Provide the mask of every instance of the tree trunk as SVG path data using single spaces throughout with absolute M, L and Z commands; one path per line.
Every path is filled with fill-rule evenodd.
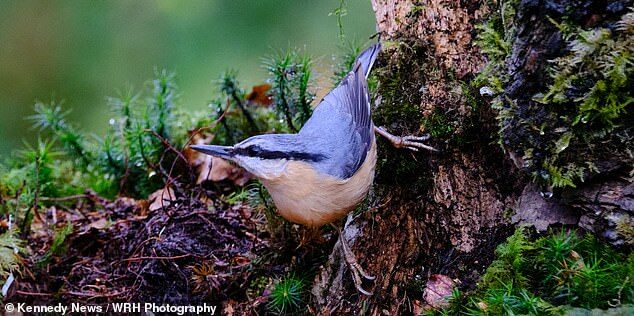
M 372 0 L 383 49 L 373 73 L 378 79 L 373 118 L 376 126 L 384 126 L 394 134 L 432 134 L 430 145 L 440 149 L 440 153 L 399 151 L 380 139 L 375 185 L 361 213 L 349 218 L 344 234 L 361 264 L 376 280 L 365 285 L 375 293 L 371 296 L 361 295 L 354 287 L 351 276 L 340 256 L 339 243 L 335 247 L 327 263 L 316 278 L 312 291 L 316 312 L 344 314 L 366 312 L 371 315 L 411 313 L 424 303 L 423 292 L 425 283 L 432 274 L 442 274 L 456 280 L 462 289 L 472 289 L 480 276 L 493 259 L 494 248 L 513 232 L 513 221 L 534 224 L 539 218 L 545 226 L 556 223 L 576 225 L 584 213 L 578 209 L 596 203 L 587 199 L 592 189 L 571 190 L 566 199 L 548 200 L 542 197 L 541 190 L 518 165 L 511 148 L 502 149 L 496 110 L 491 107 L 491 98 L 482 95 L 472 81 L 488 63 L 476 44 L 477 25 L 486 21 L 503 5 L 494 1 Z M 529 103 L 533 93 L 545 87 L 546 61 L 561 52 L 565 46 L 557 29 L 548 21 L 547 13 L 557 14 L 558 7 L 549 1 L 523 1 L 518 7 L 516 23 L 518 31 L 503 70 L 512 75 L 502 95 Z M 629 187 L 622 196 L 604 195 L 613 200 L 631 201 L 631 180 L 610 182 L 612 191 Z M 607 7 L 596 5 L 584 12 L 572 12 L 579 18 L 589 18 Z M 632 203 L 606 203 L 631 213 Z M 590 185 L 600 187 L 616 175 Z M 528 218 L 535 206 L 541 215 Z M 582 1 L 580 8 L 592 1 Z
M 373 4 L 384 49 L 375 71 L 380 81 L 374 118 L 375 124 L 386 127 L 393 133 L 408 134 L 431 133 L 432 143 L 441 153 L 423 152 L 419 153 L 397 150 L 380 140 L 380 154 L 374 190 L 369 199 L 369 209 L 347 225 L 345 232 L 360 262 L 376 277 L 373 290 L 375 295 L 368 297 L 357 294 L 343 263 L 339 259 L 337 246 L 317 281 L 313 291 L 319 311 L 355 312 L 368 308 L 371 315 L 387 312 L 393 314 L 412 310 L 412 297 L 422 301 L 422 286 L 431 274 L 443 274 L 460 280 L 465 287 L 472 287 L 491 260 L 494 247 L 509 234 L 509 220 L 503 215 L 516 199 L 520 181 L 493 138 L 496 128 L 495 115 L 490 108 L 480 107 L 473 103 L 477 97 L 468 83 L 485 64 L 485 60 L 473 43 L 475 26 L 492 10 L 486 3 L 473 1 L 440 3 L 436 1 L 377 1 Z

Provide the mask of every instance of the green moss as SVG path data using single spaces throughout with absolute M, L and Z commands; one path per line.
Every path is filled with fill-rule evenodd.
M 556 19 L 548 17 L 548 22 L 555 25 L 568 45 L 567 53 L 551 61 L 549 66 L 550 80 L 543 92 L 533 96 L 532 100 L 512 100 L 502 93 L 510 81 L 505 64 L 510 52 L 510 43 L 514 42 L 513 15 L 501 10 L 478 28 L 477 43 L 488 58 L 488 64 L 472 84 L 476 86 L 489 88 L 495 95 L 492 105 L 498 112 L 500 143 L 506 149 L 523 158 L 524 169 L 533 175 L 533 179 L 547 188 L 574 187 L 589 176 L 602 171 L 596 168 L 598 162 L 607 158 L 597 153 L 610 152 L 610 158 L 626 163 L 632 159 L 628 152 L 632 151 L 631 131 L 632 111 L 634 84 L 632 79 L 634 71 L 634 44 L 631 40 L 634 27 L 634 12 L 627 13 L 617 21 L 614 30 L 603 28 L 585 29 L 572 23 L 564 16 Z M 516 1 L 501 4 L 511 12 Z M 603 148 L 598 148 L 596 144 L 603 144 Z
M 373 110 L 373 119 L 378 126 L 385 126 L 389 125 L 411 130 L 419 128 L 415 122 L 421 122 L 422 116 L 419 106 L 421 99 L 421 95 L 420 90 L 423 85 L 425 67 L 427 67 L 418 55 L 424 54 L 422 47 L 419 47 L 417 43 L 408 43 L 402 42 L 395 46 L 396 52 L 399 58 L 393 58 L 387 67 L 374 69 L 373 73 L 379 80 L 377 93 L 381 96 L 381 104 Z
M 424 85 L 426 78 L 426 74 L 430 72 L 431 63 L 425 61 L 426 50 L 416 42 L 401 41 L 403 42 L 384 43 L 384 50 L 389 50 L 396 56 L 384 65 L 380 59 L 372 73 L 371 78 L 376 78 L 376 92 L 371 95 L 375 97 L 380 96 L 380 104 L 373 109 L 373 120 L 375 125 L 384 127 L 391 133 L 398 135 L 403 135 L 423 133 L 422 126 L 424 119 L 420 106 L 422 94 L 420 90 Z M 428 169 L 424 167 L 424 161 L 419 159 L 412 159 L 412 153 L 405 150 L 394 150 L 393 146 L 379 137 L 377 141 L 380 154 L 378 158 L 376 179 L 377 183 L 392 184 L 403 184 L 407 183 L 412 192 L 429 188 L 430 177 L 424 176 Z
M 47 265 L 54 256 L 60 256 L 64 254 L 68 250 L 67 237 L 73 233 L 73 226 L 71 222 L 69 222 L 56 230 L 51 244 L 49 250 L 38 260 L 38 265 L 42 267 Z
M 272 94 L 276 110 L 280 119 L 285 120 L 288 128 L 291 132 L 297 132 L 301 127 L 310 117 L 312 113 L 312 109 L 311 104 L 315 97 L 315 93 L 311 91 L 311 86 L 313 78 L 312 69 L 313 62 L 311 57 L 296 50 L 290 50 L 286 52 L 281 52 L 269 58 L 265 64 L 270 76 L 269 81 L 273 83 Z
M 269 296 L 268 309 L 272 312 L 283 315 L 301 313 L 305 310 L 306 304 L 306 286 L 305 281 L 301 278 L 291 274 L 278 282 L 274 287 Z
M 634 246 L 634 218 L 628 215 L 624 214 L 622 218 L 617 221 L 616 231 L 622 236 L 624 240 L 627 245 Z
M 634 254 L 626 254 L 618 252 L 591 235 L 580 236 L 574 231 L 566 231 L 552 232 L 540 238 L 530 238 L 526 230 L 520 227 L 506 242 L 498 246 L 495 253 L 496 257 L 481 279 L 476 290 L 465 298 L 468 303 L 453 314 L 486 315 L 519 314 L 563 314 L 572 307 L 578 307 L 586 309 L 619 307 L 634 303 Z
M 442 138 L 452 134 L 454 128 L 452 124 L 448 120 L 445 114 L 440 111 L 441 110 L 436 109 L 431 115 L 423 119 L 423 129 L 430 134 L 431 137 L 436 138 Z
M 603 28 L 585 30 L 577 28 L 568 35 L 570 52 L 566 55 L 553 60 L 551 70 L 552 82 L 545 93 L 534 98 L 558 113 L 560 124 L 565 124 L 567 132 L 555 139 L 551 138 L 542 168 L 548 173 L 547 183 L 555 187 L 573 186 L 583 181 L 585 175 L 592 171 L 584 167 L 586 161 L 594 162 L 598 159 L 590 155 L 565 155 L 567 151 L 583 148 L 592 148 L 594 143 L 609 142 L 612 135 L 625 132 L 632 127 L 627 122 L 632 120 L 631 106 L 634 101 L 634 58 L 634 48 L 629 31 L 634 25 L 633 13 L 628 13 L 617 23 L 618 27 L 614 32 Z M 616 150 L 627 153 L 627 146 Z M 554 135 L 553 131 L 545 131 L 548 135 Z
M 12 228 L 0 234 L 0 278 L 4 280 L 13 272 L 18 271 L 21 261 L 18 255 L 19 252 L 24 251 L 23 246 L 25 242 L 18 238 L 18 234 L 16 229 Z
M 488 20 L 481 24 L 476 26 L 477 34 L 475 43 L 487 58 L 487 64 L 485 67 L 472 82 L 472 86 L 479 87 L 486 86 L 493 92 L 499 95 L 503 90 L 503 83 L 506 79 L 507 75 L 504 70 L 504 62 L 508 56 L 516 33 L 513 23 L 515 16 L 516 8 L 519 3 L 517 0 L 508 0 L 506 1 L 501 1 L 496 5 L 497 9 L 494 14 L 490 15 Z

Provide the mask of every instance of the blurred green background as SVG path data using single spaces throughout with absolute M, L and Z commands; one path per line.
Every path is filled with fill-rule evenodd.
M 64 100 L 64 108 L 73 110 L 68 120 L 86 131 L 104 134 L 110 114 L 106 99 L 132 87 L 137 91 L 147 87 L 156 67 L 176 72 L 180 95 L 178 104 L 186 109 L 196 110 L 205 109 L 207 101 L 218 91 L 213 82 L 226 69 L 238 69 L 238 77 L 245 88 L 264 81 L 267 75 L 262 67 L 262 58 L 277 51 L 297 47 L 317 57 L 317 73 L 327 81 L 331 74 L 332 57 L 341 52 L 337 16 L 328 14 L 340 6 L 340 0 L 316 1 L 267 0 L 185 1 L 126 1 L 120 0 L 98 1 L 62 1 L 0 0 L 0 158 L 7 157 L 12 149 L 22 147 L 22 140 L 33 143 L 38 133 L 25 118 L 32 114 L 35 101 Z M 344 3 L 348 14 L 342 17 L 345 39 L 365 42 L 374 32 L 374 17 L 369 0 L 349 0 Z

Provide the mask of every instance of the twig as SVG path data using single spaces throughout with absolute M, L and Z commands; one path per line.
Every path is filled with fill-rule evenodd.
M 48 293 L 44 293 L 30 292 L 26 291 L 16 290 L 16 294 L 30 296 L 52 296 L 55 294 Z
M 183 254 L 185 255 L 170 256 L 164 257 L 166 256 L 146 256 L 131 258 L 122 259 L 121 261 L 133 261 L 154 260 L 172 260 L 184 258 L 191 256 L 191 254 Z
M 140 153 L 146 165 L 152 169 L 156 170 L 156 166 L 150 162 L 145 153 L 143 144 L 143 140 L 140 134 L 138 136 L 138 140 L 140 149 Z
M 235 89 L 233 89 L 231 95 L 231 96 L 238 106 L 247 120 L 251 127 L 252 131 L 252 132 L 257 133 L 259 130 L 257 125 L 255 121 L 248 110 L 245 107 L 238 95 Z
M 97 298 L 110 297 L 119 296 L 125 293 L 125 291 L 121 291 L 107 294 L 89 293 L 78 292 L 72 291 L 67 291 L 63 292 L 60 292 L 60 294 L 64 294 L 68 295 L 84 297 Z
M 172 151 L 177 154 L 178 157 L 182 159 L 185 163 L 188 163 L 187 159 L 184 156 L 181 151 L 178 150 L 171 145 L 168 140 L 167 140 L 155 131 L 151 129 L 145 129 L 144 132 L 150 133 L 153 135 L 162 142 L 164 146 Z
M 218 125 L 217 124 L 221 122 L 227 114 L 230 106 L 230 104 L 228 103 L 221 115 L 214 121 L 212 125 L 206 127 L 202 127 L 193 131 L 192 135 L 190 136 L 186 142 L 183 147 L 183 150 L 191 143 L 194 137 L 203 131 L 214 128 Z
M 126 139 L 124 133 L 121 126 L 120 127 L 120 135 L 121 141 L 123 145 L 124 151 L 124 162 L 125 172 L 120 181 L 119 185 L 120 191 L 124 191 L 124 188 L 130 173 L 129 162 L 129 156 L 128 147 L 126 143 Z M 129 118 L 126 118 L 126 128 L 129 128 Z
M 82 199 L 91 199 L 92 201 L 92 196 L 91 196 L 87 194 L 76 194 L 78 195 L 73 195 L 61 197 L 41 197 L 40 200 L 43 201 L 49 201 L 60 202 L 73 200 Z
M 43 219 L 42 218 L 39 213 L 39 206 L 40 184 L 40 161 L 41 157 L 39 155 L 39 151 L 37 155 L 35 158 L 35 176 L 36 180 L 35 187 L 36 187 L 34 195 L 34 202 L 32 207 L 35 216 L 40 222 L 44 223 Z
M 292 115 L 291 117 L 290 108 L 285 93 L 283 86 L 284 86 L 284 82 L 282 82 L 282 88 L 278 90 L 280 90 L 280 95 L 279 97 L 281 101 L 281 105 L 283 109 L 287 124 L 289 128 L 292 132 L 297 132 L 297 130 L 293 124 Z

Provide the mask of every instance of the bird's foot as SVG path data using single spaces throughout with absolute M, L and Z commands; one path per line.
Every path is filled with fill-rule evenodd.
M 367 280 L 373 281 L 375 277 L 370 275 L 366 272 L 364 270 L 358 262 L 357 263 L 356 257 L 349 247 L 342 232 L 340 230 L 339 237 L 343 256 L 351 272 L 356 289 L 361 293 L 370 296 L 374 293 L 365 290 L 362 286 L 362 277 Z
M 417 151 L 420 149 L 425 149 L 431 151 L 439 151 L 431 146 L 426 145 L 421 142 L 428 140 L 430 136 L 428 134 L 423 136 L 415 136 L 411 135 L 405 136 L 396 136 L 388 132 L 382 127 L 375 127 L 374 128 L 377 133 L 384 137 L 392 143 L 394 147 L 399 148 L 406 148 L 413 151 Z

